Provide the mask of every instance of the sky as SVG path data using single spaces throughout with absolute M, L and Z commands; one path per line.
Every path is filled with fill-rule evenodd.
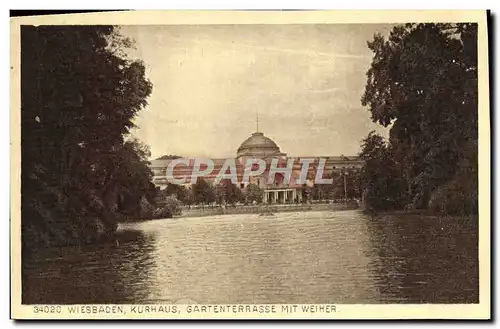
M 366 74 L 373 55 L 366 45 L 375 33 L 388 34 L 393 26 L 369 24 L 357 25 L 312 24 L 308 25 L 199 25 L 121 26 L 121 33 L 135 40 L 135 49 L 128 50 L 129 57 L 144 60 L 147 78 L 153 83 L 153 90 L 148 100 L 148 105 L 134 121 L 138 127 L 132 134 L 151 148 L 151 159 L 167 154 L 175 154 L 183 157 L 198 156 L 217 158 L 234 157 L 240 144 L 256 130 L 257 114 L 260 131 L 277 143 L 281 150 L 291 156 L 321 156 L 356 155 L 360 150 L 360 142 L 372 129 L 386 136 L 388 130 L 372 122 L 368 109 L 362 106 L 360 101 L 366 82 Z

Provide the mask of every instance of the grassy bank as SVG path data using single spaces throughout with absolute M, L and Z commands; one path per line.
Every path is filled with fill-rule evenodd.
M 300 204 L 278 205 L 252 205 L 242 206 L 216 207 L 211 208 L 209 207 L 184 209 L 179 217 L 197 217 L 232 214 L 250 214 L 271 213 L 290 212 L 313 211 L 327 211 L 348 210 L 357 209 L 358 205 L 355 203 L 350 203 L 348 204 Z

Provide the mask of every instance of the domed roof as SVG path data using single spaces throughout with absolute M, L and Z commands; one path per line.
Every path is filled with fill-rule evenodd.
M 255 132 L 241 144 L 237 151 L 238 157 L 246 155 L 257 156 L 265 156 L 277 154 L 280 154 L 280 150 L 276 143 L 262 133 L 260 132 Z

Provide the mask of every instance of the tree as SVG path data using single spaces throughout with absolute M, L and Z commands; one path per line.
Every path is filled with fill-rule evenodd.
M 186 192 L 184 200 L 184 204 L 189 205 L 193 205 L 191 204 L 195 203 L 194 194 L 192 188 L 186 188 Z
M 333 178 L 333 183 L 330 185 L 324 185 L 324 190 L 323 195 L 327 196 L 327 198 L 334 199 L 346 199 L 361 198 L 360 172 L 356 170 L 349 169 L 351 170 L 343 170 L 340 172 L 336 172 L 332 173 L 331 178 Z
M 145 77 L 145 68 L 142 62 L 129 59 L 124 55 L 124 49 L 132 45 L 131 40 L 121 37 L 115 27 L 107 26 L 23 26 L 21 30 L 21 190 L 22 194 L 21 205 L 23 252 L 41 245 L 78 244 L 91 241 L 105 233 L 114 232 L 119 215 L 118 205 L 120 197 L 137 196 L 147 190 L 147 176 L 142 157 L 134 158 L 135 146 L 123 140 L 134 125 L 132 120 L 147 103 L 146 99 L 151 93 L 152 85 Z M 131 172 L 138 168 L 140 173 L 122 183 L 126 176 L 123 170 Z M 129 190 L 136 183 L 141 192 Z
M 232 183 L 230 179 L 223 179 L 217 184 L 216 189 L 216 199 L 219 204 L 227 203 L 232 204 L 241 201 L 243 197 L 240 189 L 236 185 Z
M 184 186 L 182 185 L 169 183 L 166 188 L 161 193 L 161 197 L 165 198 L 169 196 L 175 196 L 178 200 L 184 204 L 188 204 L 190 203 L 188 193 L 189 193 L 188 189 Z
M 390 150 L 385 141 L 380 135 L 376 134 L 372 131 L 363 141 L 360 157 L 364 162 L 363 168 L 360 172 L 360 179 L 362 183 L 363 199 L 366 205 L 369 210 L 377 211 L 395 209 L 399 208 L 404 199 L 404 185 L 395 166 Z
M 454 178 L 459 167 L 460 160 L 466 157 L 467 146 L 477 140 L 477 24 L 409 24 L 395 27 L 386 41 L 381 35 L 375 35 L 373 41 L 367 43 L 374 54 L 371 66 L 367 73 L 367 82 L 361 103 L 371 111 L 372 120 L 384 126 L 392 125 L 390 130 L 389 151 L 394 162 L 393 166 L 401 175 L 406 182 L 406 193 L 412 207 L 425 208 L 433 191 Z
M 245 187 L 244 192 L 244 197 L 246 201 L 251 203 L 255 202 L 257 203 L 261 203 L 263 198 L 263 191 L 260 187 L 255 184 L 249 184 Z
M 194 201 L 195 203 L 208 204 L 213 203 L 216 199 L 215 189 L 208 182 L 201 178 L 198 178 L 197 182 L 192 186 L 193 195 Z
M 114 191 L 111 195 L 117 199 L 117 213 L 133 219 L 141 217 L 142 218 L 148 217 L 147 213 L 152 213 L 143 209 L 146 203 L 150 205 L 146 208 L 154 208 L 156 201 L 156 196 L 157 192 L 152 181 L 152 173 L 148 166 L 150 154 L 149 147 L 132 137 L 124 143 L 123 146 L 118 149 L 116 153 L 110 155 L 113 159 L 116 171 L 113 178 L 109 180 L 108 188 Z
M 172 160 L 181 158 L 181 157 L 176 155 L 172 155 L 168 154 L 170 155 L 164 155 L 156 159 L 157 160 Z
M 154 213 L 153 217 L 156 219 L 167 218 L 171 218 L 175 215 L 180 215 L 182 212 L 182 202 L 177 199 L 175 195 L 170 195 L 165 198 L 163 206 L 155 210 Z

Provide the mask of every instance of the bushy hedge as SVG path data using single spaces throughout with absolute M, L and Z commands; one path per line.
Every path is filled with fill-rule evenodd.
M 437 188 L 431 195 L 429 203 L 429 210 L 436 214 L 445 215 L 471 215 L 478 214 L 478 195 L 477 188 L 472 180 L 474 178 L 470 177 L 466 179 L 455 179 Z
M 156 209 L 152 217 L 155 219 L 166 218 L 171 218 L 174 216 L 180 215 L 181 213 L 182 207 L 182 203 L 174 196 L 167 196 L 164 202 L 164 206 Z

